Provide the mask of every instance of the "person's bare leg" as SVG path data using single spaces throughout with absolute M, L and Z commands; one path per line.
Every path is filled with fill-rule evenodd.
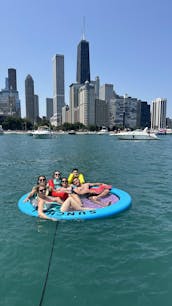
M 70 207 L 73 210 L 81 211 L 82 210 L 90 210 L 90 208 L 85 207 L 81 207 L 81 205 L 76 202 L 77 201 L 72 198 L 72 197 L 68 197 L 61 206 L 60 209 L 61 212 L 64 212 L 69 211 Z
M 109 193 L 109 189 L 104 189 L 100 194 L 92 196 L 93 197 L 90 197 L 91 200 L 97 204 L 98 204 L 104 207 L 107 206 L 111 205 L 111 201 L 106 202 L 108 203 L 103 203 L 99 200 L 102 198 L 106 197 Z
M 76 201 L 76 199 L 70 198 L 71 200 L 71 208 L 78 211 L 86 210 L 90 210 L 90 208 L 85 207 L 81 206 L 82 205 L 82 201 L 81 203 L 81 205 Z
M 94 195 L 95 196 L 90 196 L 89 199 L 93 202 L 101 206 L 104 206 L 102 202 L 99 200 L 96 199 L 98 198 Z
M 108 195 L 109 193 L 109 189 L 104 189 L 100 194 L 96 195 L 96 199 L 102 198 Z
M 83 204 L 80 198 L 77 194 L 70 194 L 70 197 L 74 199 L 80 206 L 83 206 Z
M 63 203 L 60 208 L 60 211 L 63 212 L 69 211 L 71 200 L 70 202 L 70 198 L 67 198 Z

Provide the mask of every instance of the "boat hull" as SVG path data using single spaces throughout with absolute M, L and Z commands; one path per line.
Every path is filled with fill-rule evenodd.
M 154 135 L 136 135 L 132 134 L 134 135 L 115 135 L 119 138 L 117 139 L 124 140 L 156 140 L 159 138 L 152 136 Z
M 52 134 L 32 134 L 34 138 L 45 139 L 51 138 L 52 136 Z

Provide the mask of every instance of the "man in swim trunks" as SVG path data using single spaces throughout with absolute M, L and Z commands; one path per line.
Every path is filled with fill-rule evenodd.
M 110 185 L 108 185 L 100 183 L 87 183 L 81 184 L 78 178 L 74 178 L 73 181 L 73 183 L 74 187 L 73 192 L 79 195 L 87 195 L 91 196 L 91 199 L 96 202 L 97 201 L 103 197 L 104 197 L 109 194 L 109 190 L 113 187 Z

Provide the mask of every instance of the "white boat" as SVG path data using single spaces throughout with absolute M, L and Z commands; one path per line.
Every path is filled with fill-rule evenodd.
M 116 134 L 114 135 L 116 135 L 118 139 L 125 140 L 155 140 L 159 139 L 156 135 L 155 133 L 151 133 L 149 132 L 147 126 L 144 130 L 140 130 L 128 131 L 120 132 Z
M 166 130 L 166 134 L 172 134 L 172 129 L 168 128 Z
M 32 133 L 32 134 L 34 138 L 45 138 L 43 139 L 47 138 L 51 138 L 52 136 L 52 134 L 50 128 L 47 126 L 39 126 L 41 127 L 37 127 L 39 128 Z
M 107 134 L 109 133 L 108 129 L 104 126 L 102 126 L 102 129 L 98 132 L 97 133 L 98 135 L 102 135 Z
M 159 135 L 166 135 L 166 129 L 159 129 L 157 133 Z
M 71 130 L 67 132 L 69 133 L 67 134 L 71 135 L 75 135 L 76 134 L 75 130 Z

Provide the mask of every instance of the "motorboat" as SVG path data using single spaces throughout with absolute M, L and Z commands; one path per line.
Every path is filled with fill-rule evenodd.
M 71 130 L 67 132 L 69 133 L 67 134 L 71 135 L 75 135 L 76 134 L 75 130 Z
M 33 132 L 32 134 L 34 138 L 45 138 L 43 139 L 47 138 L 51 138 L 52 136 L 52 134 L 50 128 L 47 126 L 39 126 L 37 130 L 33 131 Z
M 118 139 L 125 140 L 155 140 L 159 139 L 156 134 L 149 131 L 147 126 L 144 130 L 125 131 L 114 134 L 116 135 Z
M 159 135 L 166 135 L 166 129 L 159 129 L 157 133 Z
M 98 135 L 102 135 L 107 134 L 109 133 L 108 129 L 104 126 L 102 126 L 101 130 L 98 132 L 97 133 Z

